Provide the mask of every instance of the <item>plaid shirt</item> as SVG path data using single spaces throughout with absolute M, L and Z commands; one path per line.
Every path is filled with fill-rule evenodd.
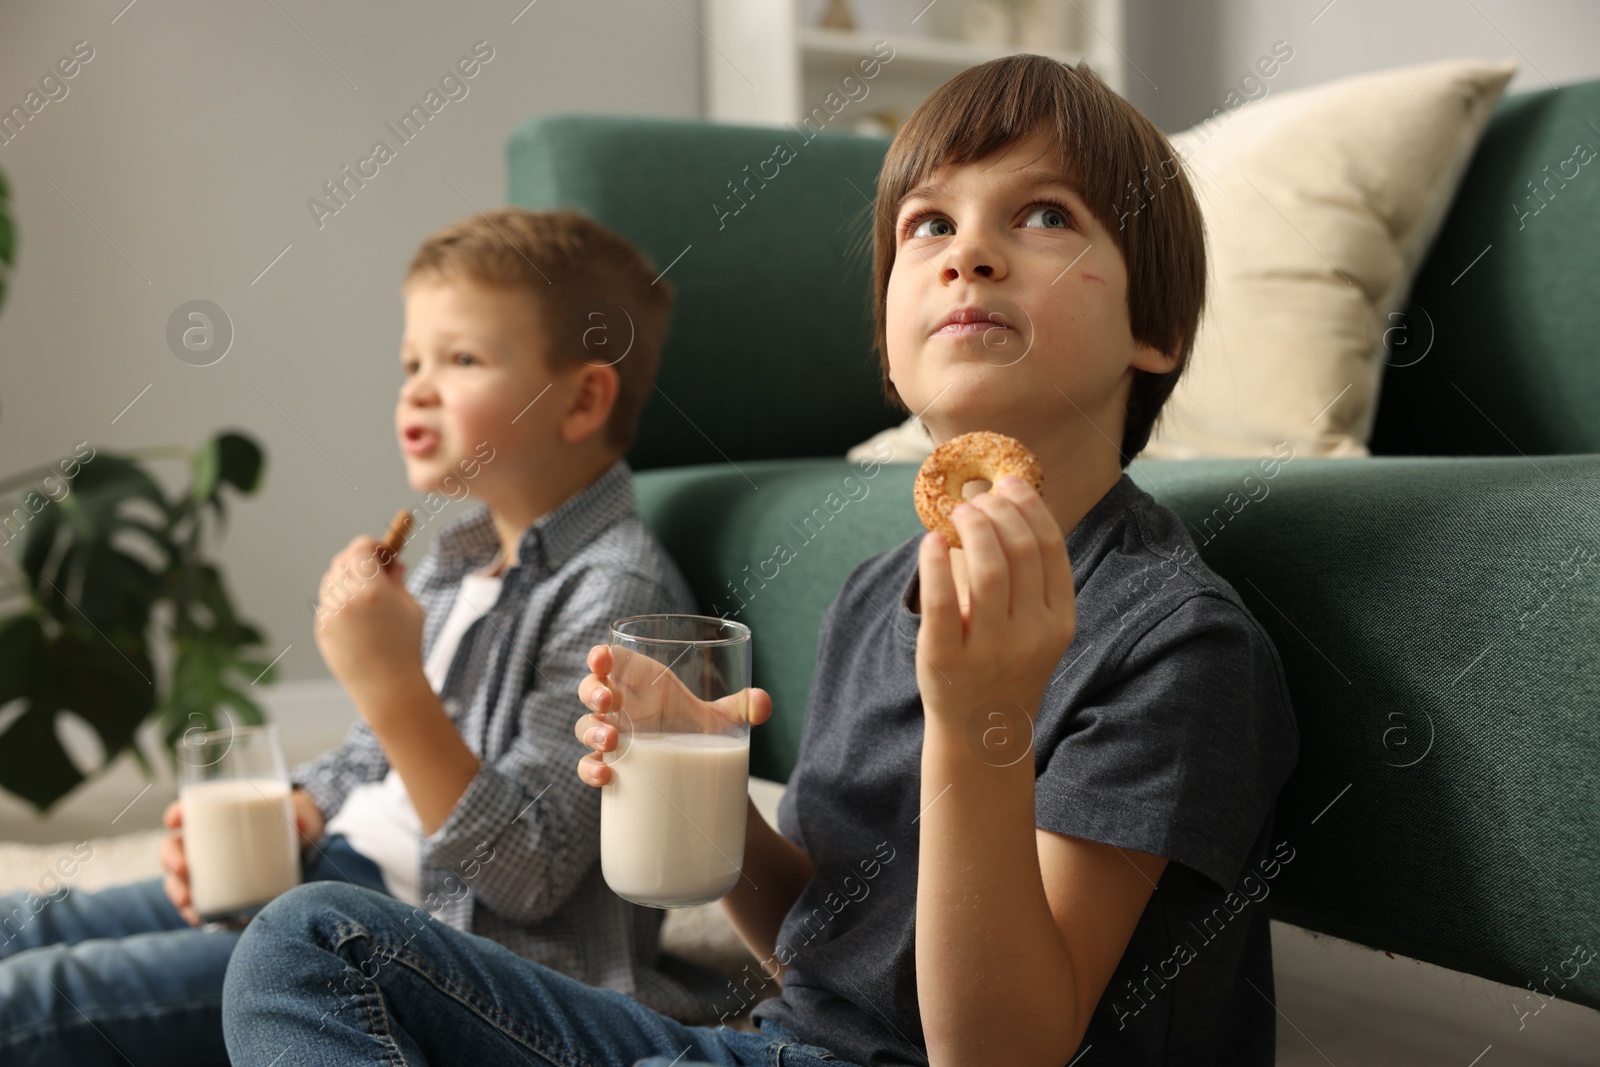
M 618 989 L 661 1011 L 689 1020 L 705 1010 L 684 986 L 657 968 L 661 913 L 617 898 L 602 878 L 599 840 L 600 790 L 580 781 L 575 766 L 587 748 L 574 737 L 573 724 L 585 711 L 577 695 L 590 647 L 607 641 L 611 621 L 635 614 L 697 611 L 696 598 L 668 554 L 636 515 L 631 467 L 620 458 L 599 479 L 524 530 L 495 606 L 465 632 L 444 681 L 440 698 L 465 741 L 482 766 L 442 825 L 421 840 L 420 896 L 437 918 L 455 928 L 491 938 L 520 954 L 593 985 Z M 441 529 L 430 552 L 409 574 L 406 587 L 425 609 L 424 662 L 453 606 L 462 576 L 487 565 L 500 547 L 486 503 Z M 292 777 L 330 818 L 355 786 L 383 779 L 389 765 L 373 731 L 359 719 L 338 748 L 295 768 Z

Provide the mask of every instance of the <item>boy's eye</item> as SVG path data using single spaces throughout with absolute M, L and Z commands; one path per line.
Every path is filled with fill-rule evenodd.
M 1070 228 L 1071 222 L 1071 213 L 1062 206 L 1053 202 L 1045 202 L 1034 207 L 1025 220 L 1024 225 L 1033 225 L 1033 220 L 1038 219 L 1042 220 L 1040 224 L 1043 228 Z
M 906 225 L 907 237 L 912 238 L 946 236 L 953 232 L 953 228 L 947 219 L 941 216 L 924 214 L 915 216 L 907 221 Z M 941 224 L 946 228 L 946 232 L 931 232 L 933 227 Z
M 1034 205 L 1024 221 L 1025 226 L 1039 228 L 1071 229 L 1072 213 L 1063 205 L 1054 201 L 1044 201 Z M 954 232 L 954 226 L 943 216 L 929 212 L 914 216 L 906 221 L 904 231 L 907 239 L 947 236 Z M 942 226 L 943 230 L 936 229 Z
M 462 352 L 457 352 L 453 358 L 462 365 L 469 363 L 474 363 L 478 362 L 476 357 L 468 353 Z

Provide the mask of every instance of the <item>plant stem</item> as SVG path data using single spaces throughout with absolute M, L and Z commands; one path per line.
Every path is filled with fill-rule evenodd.
M 0 495 L 4 495 L 12 490 L 49 476 L 59 473 L 56 465 L 46 464 L 20 472 L 4 479 L 0 479 Z M 123 455 L 143 459 L 191 459 L 195 450 L 173 445 L 164 446 L 148 446 L 127 450 Z

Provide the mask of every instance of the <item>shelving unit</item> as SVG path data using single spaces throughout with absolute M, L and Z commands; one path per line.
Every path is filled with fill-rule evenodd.
M 849 31 L 819 25 L 829 0 L 704 0 L 705 113 L 712 121 L 775 126 L 798 121 L 822 108 L 829 128 L 889 133 L 929 94 L 960 71 L 1004 55 L 1030 50 L 1071 64 L 1083 59 L 1119 93 L 1125 90 L 1126 62 L 1123 53 L 1124 0 L 1024 0 L 1022 5 L 1054 3 L 1060 31 L 1056 47 L 1040 47 L 1039 40 L 992 43 L 967 39 L 970 0 L 847 0 L 859 26 Z M 831 92 L 847 102 L 833 114 L 824 107 Z M 863 77 L 862 61 L 877 64 L 872 78 Z

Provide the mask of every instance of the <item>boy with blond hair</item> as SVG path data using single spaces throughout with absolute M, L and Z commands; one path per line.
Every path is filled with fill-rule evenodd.
M 439 495 L 478 497 L 479 505 L 440 528 L 430 550 L 410 572 L 371 536 L 358 536 L 334 557 L 321 583 L 315 636 L 322 655 L 360 714 L 342 745 L 291 772 L 307 883 L 331 878 L 386 894 L 417 924 L 451 929 L 688 1020 L 709 1018 L 698 969 L 657 953 L 662 912 L 626 902 L 608 890 L 599 870 L 599 796 L 570 773 L 583 748 L 571 734 L 573 692 L 586 672 L 585 654 L 620 616 L 696 610 L 694 593 L 636 513 L 631 469 L 625 459 L 654 379 L 675 293 L 640 252 L 615 232 L 573 211 L 535 212 L 508 208 L 472 216 L 427 237 L 407 270 L 395 431 L 411 489 L 427 496 L 414 515 L 426 522 Z M 165 878 L 55 901 L 19 937 L 0 945 L 0 1061 L 9 1064 L 226 1062 L 221 1023 L 222 980 L 240 931 L 202 925 L 189 893 L 179 803 L 166 812 Z
M 754 1009 L 760 1032 L 681 1025 L 638 1004 L 441 930 L 420 935 L 404 950 L 426 965 L 385 968 L 363 984 L 374 1012 L 318 1031 L 326 979 L 389 958 L 404 935 L 398 909 L 349 886 L 305 886 L 278 899 L 247 934 L 228 976 L 224 1025 L 237 1065 L 263 1067 L 290 1045 L 293 1065 L 376 1062 L 398 1048 L 408 1064 L 522 1055 L 545 1062 L 686 1064 L 1261 1065 L 1273 1063 L 1275 1015 L 1265 886 L 1295 854 L 1272 830 L 1277 796 L 1298 756 L 1298 735 L 1276 649 L 1234 590 L 1202 562 L 1181 520 L 1126 475 L 1190 355 L 1206 287 L 1200 208 L 1180 167 L 1157 204 L 1117 225 L 1122 193 L 1174 158 L 1165 136 L 1086 68 L 1019 54 L 963 71 L 917 108 L 893 140 L 879 176 L 874 230 L 877 339 L 887 395 L 922 417 L 936 445 L 971 430 L 995 430 L 1022 441 L 1045 468 L 1042 492 L 1007 477 L 954 512 L 961 549 L 930 532 L 860 563 L 824 616 L 798 759 L 772 828 L 750 807 L 742 878 L 722 906 L 780 991 Z M 577 695 L 592 709 L 574 729 L 594 750 L 577 767 L 583 781 L 603 786 L 619 737 L 609 649 L 596 645 Z M 751 721 L 770 716 L 770 696 L 751 691 Z M 290 983 L 291 996 L 262 999 L 272 981 Z

